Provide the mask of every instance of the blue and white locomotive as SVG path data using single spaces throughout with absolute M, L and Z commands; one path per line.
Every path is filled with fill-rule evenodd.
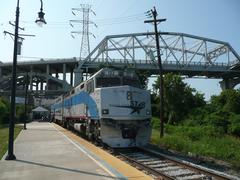
M 124 70 L 117 70 L 108 68 L 104 68 L 96 73 L 87 80 L 74 88 L 67 94 L 61 96 L 56 99 L 54 104 L 51 107 L 51 111 L 55 121 L 68 128 L 73 128 L 77 131 L 87 136 L 88 138 L 98 140 L 114 148 L 125 147 L 143 146 L 148 143 L 151 135 L 151 108 L 150 95 L 149 91 L 140 88 L 138 77 L 134 71 Z

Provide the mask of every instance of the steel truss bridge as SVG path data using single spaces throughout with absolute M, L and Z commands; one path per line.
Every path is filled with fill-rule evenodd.
M 19 63 L 18 68 L 24 67 L 23 66 L 33 72 L 37 71 L 45 77 L 41 82 L 45 82 L 47 87 L 52 87 L 48 83 L 49 76 L 55 74 L 62 73 L 63 77 L 62 81 L 57 83 L 62 84 L 60 89 L 56 89 L 57 92 L 62 93 L 68 91 L 71 86 L 66 82 L 66 73 L 73 73 L 74 71 L 74 85 L 79 84 L 82 80 L 84 75 L 94 73 L 101 67 L 106 66 L 124 68 L 134 68 L 140 71 L 147 71 L 151 74 L 158 74 L 158 70 L 156 54 L 155 37 L 154 33 L 149 32 L 147 33 L 140 33 L 117 35 L 106 36 L 85 59 L 75 59 L 77 58 L 47 60 L 35 61 L 34 65 L 29 62 Z M 219 78 L 223 79 L 222 88 L 232 88 L 240 82 L 240 58 L 237 52 L 233 49 L 229 43 L 212 39 L 186 34 L 182 33 L 168 32 L 159 32 L 160 48 L 164 73 L 173 72 L 190 77 L 196 77 Z M 6 76 L 6 68 L 10 68 L 0 63 L 0 68 L 2 68 L 2 77 Z M 58 76 L 56 76 L 52 81 L 57 82 Z M 73 75 L 71 74 L 71 82 L 73 82 Z M 53 67 L 52 62 L 57 62 Z M 51 92 L 46 89 L 46 94 Z M 0 89 L 2 88 L 0 80 Z M 24 74 L 24 71 L 19 72 Z

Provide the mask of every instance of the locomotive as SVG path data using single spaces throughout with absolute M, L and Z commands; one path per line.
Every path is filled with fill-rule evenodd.
M 118 70 L 110 68 L 103 68 L 97 72 L 87 80 L 75 87 L 68 93 L 60 96 L 54 100 L 54 103 L 51 107 L 51 113 L 54 121 L 69 129 L 73 129 L 91 139 L 99 141 L 111 147 L 116 148 L 143 146 L 148 143 L 151 135 L 151 108 L 150 95 L 149 91 L 142 89 L 137 75 L 134 71 L 126 70 Z

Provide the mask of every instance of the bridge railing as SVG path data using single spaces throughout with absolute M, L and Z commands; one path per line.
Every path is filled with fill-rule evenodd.
M 135 64 L 152 65 L 157 65 L 157 62 L 155 61 L 150 60 L 134 59 L 136 60 L 128 59 L 112 59 L 110 60 L 106 59 L 98 58 L 94 60 L 96 61 L 92 61 L 86 62 L 86 64 L 97 63 L 104 63 L 102 62 L 113 64 L 117 63 L 126 64 Z M 213 64 L 208 63 L 210 62 L 196 62 L 180 63 L 176 61 L 163 61 L 162 64 L 165 65 L 171 65 L 188 66 L 202 66 L 207 67 L 205 66 L 223 67 L 227 67 L 227 68 L 231 66 L 231 65 L 235 63 L 233 61 L 231 64 L 223 62 L 216 62 Z

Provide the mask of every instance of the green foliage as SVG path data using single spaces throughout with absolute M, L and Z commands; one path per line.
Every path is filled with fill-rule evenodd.
M 153 130 L 154 129 L 159 129 L 160 127 L 160 122 L 159 118 L 156 117 L 152 117 L 152 122 L 151 122 Z
M 0 102 L 0 122 L 3 122 L 3 116 L 7 110 L 7 108 L 5 104 L 1 101 Z
M 0 124 L 5 124 L 9 122 L 9 118 L 10 106 L 9 102 L 5 99 L 1 97 L 0 98 Z
M 9 123 L 10 111 L 10 102 L 7 100 L 1 97 L 0 98 L 0 124 L 7 124 Z M 16 122 L 23 122 L 23 121 L 25 117 L 24 105 L 16 105 Z
M 23 122 L 25 117 L 25 106 L 23 105 L 17 105 L 16 108 L 16 117 L 19 122 Z
M 223 160 L 231 163 L 233 167 L 239 168 L 240 158 L 240 142 L 239 138 L 235 138 L 227 135 L 218 133 L 213 126 L 197 126 L 191 127 L 183 125 L 174 126 L 169 124 L 165 126 L 165 135 L 163 138 L 159 138 L 159 130 L 153 129 L 152 134 L 151 142 L 155 144 L 160 144 L 161 146 L 183 152 L 183 153 L 201 156 L 211 157 Z
M 238 90 L 225 90 L 218 96 L 212 96 L 209 104 L 208 104 L 203 107 L 198 108 L 194 109 L 191 113 L 190 112 L 183 122 L 184 125 L 191 126 L 198 125 L 211 126 L 217 133 L 222 135 L 227 134 L 228 134 L 240 137 L 240 103 L 239 104 L 240 98 L 240 91 Z
M 238 114 L 240 113 L 240 91 L 238 90 L 231 89 L 227 89 L 227 90 L 222 91 L 220 95 L 218 96 L 213 96 L 211 99 L 211 104 L 215 110 L 220 109 L 224 110 L 226 112 L 232 112 Z
M 205 100 L 204 102 L 203 94 L 199 94 L 195 89 L 191 88 L 185 83 L 183 81 L 182 77 L 178 75 L 171 73 L 164 75 L 164 104 L 165 118 L 169 124 L 175 124 L 181 122 L 188 114 L 190 112 L 195 108 L 200 107 L 205 105 Z M 160 84 L 160 79 L 158 78 L 153 85 L 153 88 L 155 93 L 153 96 L 152 101 L 154 105 L 159 104 L 159 96 L 157 95 L 159 91 L 158 91 Z M 153 115 L 155 115 L 159 114 L 159 108 L 155 108 L 157 109 L 153 109 Z M 160 106 L 155 106 L 158 107 Z
M 165 136 L 160 139 L 159 136 L 159 118 L 153 118 L 152 123 L 154 129 L 152 135 L 152 143 L 157 144 L 189 154 L 211 157 L 223 160 L 231 163 L 233 167 L 240 169 L 240 112 L 240 90 L 225 90 L 218 96 L 212 96 L 210 102 L 207 104 L 204 103 L 202 95 L 198 93 L 182 82 L 181 78 L 174 75 L 167 75 L 165 82 L 165 107 L 166 115 L 168 118 L 168 124 L 165 124 Z M 152 95 L 152 102 L 159 104 L 159 97 Z M 152 107 L 154 107 L 153 111 L 160 111 L 153 103 Z M 156 81 L 155 88 L 157 88 L 159 82 Z M 158 93 L 157 89 L 155 89 L 155 93 Z
M 240 114 L 231 114 L 230 118 L 229 133 L 235 136 L 236 136 L 240 137 Z
M 217 130 L 221 132 L 222 131 L 223 135 L 225 132 L 226 134 L 228 130 L 228 126 L 230 123 L 228 119 L 228 115 L 229 116 L 227 112 L 220 111 L 212 113 L 208 115 L 207 114 L 204 120 L 205 122 L 211 126 L 215 127 L 216 129 Z

